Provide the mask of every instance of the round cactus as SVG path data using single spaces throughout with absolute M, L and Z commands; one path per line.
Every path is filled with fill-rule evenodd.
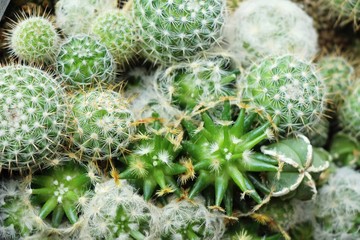
M 245 77 L 239 80 L 238 84 L 240 100 L 247 104 L 252 108 L 260 111 L 264 118 L 269 119 L 275 123 L 281 135 L 297 132 L 306 132 L 319 122 L 325 110 L 326 102 L 326 90 L 324 82 L 317 74 L 313 65 L 309 63 L 302 61 L 290 55 L 276 57 L 268 57 L 264 59 L 258 64 L 253 64 L 249 69 Z
M 292 54 L 305 59 L 311 59 L 317 54 L 317 33 L 313 25 L 312 19 L 299 7 L 293 2 L 286 0 L 248 0 L 241 3 L 227 24 L 225 35 L 229 43 L 229 51 L 235 54 L 237 59 L 244 65 L 249 65 L 253 62 L 268 55 L 273 55 Z
M 55 10 L 56 20 L 56 24 L 66 35 L 85 34 L 89 33 L 91 28 L 91 23 L 96 17 L 102 13 L 107 11 L 116 9 L 117 4 L 117 0 L 60 0 L 56 2 Z
M 139 32 L 141 44 L 140 45 L 144 55 L 150 60 L 166 65 L 176 62 L 191 59 L 198 53 L 209 49 L 219 42 L 221 38 L 221 33 L 224 21 L 226 2 L 221 0 L 198 1 L 194 0 L 185 1 L 179 0 L 163 0 L 157 1 L 135 0 L 133 5 L 134 7 L 134 14 L 135 20 L 139 28 Z
M 105 91 L 93 90 L 86 93 L 81 93 L 76 95 L 71 98 L 70 103 L 71 112 L 69 115 L 69 124 L 67 127 L 67 133 L 70 137 L 71 142 L 80 159 L 95 160 L 102 160 L 120 156 L 122 152 L 127 145 L 134 128 L 131 124 L 133 120 L 133 115 L 128 108 L 127 100 L 120 94 L 110 90 Z
M 107 239 L 111 240 L 120 239 L 133 239 L 137 240 L 144 239 L 160 239 L 155 237 L 158 231 L 158 223 L 159 214 L 156 208 L 145 201 L 140 195 L 136 194 L 133 188 L 128 185 L 125 181 L 121 181 L 118 185 L 113 179 L 96 185 L 95 190 L 90 202 L 85 206 L 84 215 L 85 223 L 80 235 L 80 239 Z
M 353 22 L 356 29 L 358 29 L 358 22 L 360 19 L 360 1 L 358 0 L 321 0 L 322 4 L 326 5 L 328 10 L 332 13 L 332 15 L 340 19 L 340 24 L 343 25 L 350 22 Z
M 63 90 L 53 78 L 45 72 L 35 68 L 19 65 L 0 67 L 0 102 L 1 106 L 0 121 L 0 146 L 1 150 L 0 161 L 0 168 L 11 169 L 24 169 L 42 164 L 51 158 L 57 150 L 60 145 L 62 132 L 64 128 L 65 114 L 66 116 Z
M 17 22 L 9 33 L 7 41 L 8 41 L 7 45 L 13 55 L 17 57 L 21 60 L 25 60 L 26 62 L 39 64 L 48 63 L 52 63 L 55 59 L 55 55 L 58 50 L 60 38 L 55 28 L 48 18 L 37 16 L 26 18 Z
M 111 11 L 103 13 L 96 18 L 92 24 L 92 33 L 99 37 L 100 41 L 108 48 L 110 52 L 113 56 L 118 64 L 122 67 L 127 64 L 136 56 L 137 48 L 137 35 L 136 27 L 134 23 L 132 18 L 122 11 L 115 11 Z
M 106 47 L 94 38 L 87 35 L 78 35 L 69 38 L 68 40 L 61 45 L 60 50 L 57 56 L 57 70 L 61 77 L 72 87 L 84 87 L 104 83 L 110 83 L 115 79 L 116 67 L 113 57 Z

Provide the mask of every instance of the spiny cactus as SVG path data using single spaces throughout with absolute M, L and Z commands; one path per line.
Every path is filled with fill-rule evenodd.
M 93 160 L 102 160 L 120 156 L 127 145 L 130 137 L 133 132 L 134 128 L 131 124 L 133 120 L 133 114 L 128 108 L 128 102 L 121 94 L 110 90 L 94 90 L 84 93 L 80 93 L 71 97 L 70 104 L 69 123 L 67 127 L 67 133 L 70 138 L 70 143 L 80 159 Z
M 61 46 L 56 59 L 57 70 L 62 79 L 65 80 L 70 87 L 79 88 L 92 86 L 103 83 L 108 84 L 114 80 L 116 71 L 116 66 L 113 57 L 106 47 L 93 37 L 86 35 L 78 35 L 71 37 L 61 45 Z
M 336 110 L 338 106 L 342 103 L 344 96 L 347 96 L 349 93 L 349 88 L 353 83 L 354 74 L 354 70 L 350 63 L 344 58 L 340 56 L 336 57 L 337 56 L 327 56 L 320 59 L 318 63 L 319 72 L 323 78 L 328 91 L 329 99 L 331 99 L 330 106 L 332 109 Z
M 29 190 L 32 196 L 31 200 L 34 205 L 42 206 L 38 215 L 41 219 L 45 219 L 51 215 L 51 223 L 53 227 L 58 227 L 63 221 L 64 214 L 66 217 L 68 222 L 74 224 L 78 221 L 81 208 L 86 202 L 92 186 L 92 182 L 96 181 L 96 171 L 91 166 L 87 167 L 71 160 L 61 159 L 57 165 L 43 171 L 36 172 L 31 178 L 31 185 Z
M 286 0 L 248 0 L 241 3 L 233 15 L 229 20 L 225 32 L 225 37 L 227 38 L 229 51 L 233 52 L 238 60 L 244 65 L 248 66 L 254 61 L 259 60 L 268 55 L 273 55 L 292 54 L 305 59 L 311 59 L 317 54 L 317 34 L 311 18 L 300 8 L 296 4 Z
M 80 239 L 133 239 L 137 240 L 148 239 L 160 239 L 156 237 L 159 231 L 159 217 L 160 217 L 158 209 L 146 202 L 143 197 L 135 193 L 134 189 L 128 185 L 124 180 L 117 183 L 112 179 L 96 185 L 95 190 L 90 202 L 85 207 L 84 213 L 85 225 L 80 234 Z
M 161 0 L 157 1 L 139 0 L 135 0 L 133 6 L 135 20 L 138 26 L 142 52 L 149 60 L 165 65 L 190 59 L 200 52 L 207 50 L 220 42 L 222 28 L 224 23 L 226 2 L 222 0 L 210 0 L 206 1 L 190 0 L 186 1 L 180 0 Z
M 320 119 L 320 121 L 313 126 L 312 129 L 308 129 L 304 134 L 310 141 L 313 146 L 316 147 L 324 147 L 327 143 L 329 135 L 330 129 L 330 123 L 328 119 L 324 117 Z
M 39 64 L 48 63 L 54 63 L 56 53 L 58 50 L 60 39 L 60 37 L 51 21 L 47 17 L 39 16 L 31 16 L 18 21 L 14 24 L 7 37 L 7 45 L 12 55 L 17 57 L 21 60 L 25 60 L 26 62 Z
M 238 84 L 240 101 L 244 102 L 254 109 L 261 112 L 266 121 L 270 119 L 275 123 L 281 135 L 286 135 L 295 132 L 305 132 L 312 129 L 320 120 L 325 111 L 326 101 L 326 90 L 325 85 L 321 77 L 317 73 L 314 67 L 311 63 L 305 62 L 291 55 L 285 55 L 278 57 L 268 57 L 250 67 L 245 77 L 239 80 Z
M 319 195 L 315 202 L 315 211 L 316 221 L 314 235 L 314 239 L 318 239 L 322 240 L 329 239 L 359 239 L 360 237 L 359 229 L 360 219 L 360 207 L 359 203 L 360 191 L 359 183 L 360 179 L 360 174 L 356 171 L 347 167 L 336 169 L 335 173 L 330 176 L 328 183 L 319 190 Z
M 239 72 L 238 70 L 232 70 L 231 67 L 232 62 L 230 58 L 220 57 L 211 57 L 206 59 L 202 58 L 197 59 L 188 63 L 181 63 L 159 71 L 156 80 L 161 93 L 165 96 L 175 105 L 177 105 L 184 109 L 191 110 L 199 104 L 205 105 L 222 97 L 225 96 L 235 95 L 235 81 Z
M 360 17 L 360 1 L 358 0 L 321 0 L 321 3 L 325 5 L 332 15 L 340 20 L 340 25 L 344 25 L 350 22 L 353 22 L 355 30 L 358 30 L 359 26 L 358 24 Z
M 62 89 L 59 85 L 50 75 L 36 68 L 18 65 L 0 67 L 0 102 L 1 106 L 0 121 L 0 168 L 20 170 L 37 166 L 46 163 L 56 152 L 61 142 L 61 137 L 64 127 L 66 111 L 64 101 L 64 94 Z
M 56 24 L 66 35 L 85 34 L 89 33 L 91 28 L 91 23 L 96 17 L 102 13 L 107 11 L 116 9 L 117 4 L 117 0 L 58 0 L 55 6 Z
M 198 197 L 191 201 L 185 200 L 179 201 L 174 199 L 169 203 L 164 206 L 161 210 L 160 227 L 161 239 L 176 239 L 180 240 L 191 239 L 213 239 L 211 240 L 221 239 L 225 231 L 225 221 L 224 223 L 225 216 L 219 213 L 209 211 L 205 205 L 203 199 Z
M 100 41 L 108 48 L 110 52 L 113 56 L 116 61 L 122 68 L 135 58 L 137 51 L 137 35 L 136 27 L 134 23 L 132 18 L 126 12 L 114 10 L 100 14 L 92 23 L 92 28 L 91 32 L 99 37 Z

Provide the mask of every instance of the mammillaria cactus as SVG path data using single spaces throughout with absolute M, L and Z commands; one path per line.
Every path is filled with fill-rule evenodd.
M 46 63 L 51 63 L 55 60 L 55 56 L 59 46 L 60 38 L 54 26 L 48 18 L 40 16 L 32 16 L 19 21 L 16 23 L 8 34 L 7 43 L 8 47 L 13 55 L 17 57 L 21 60 L 25 60 L 26 62 L 33 63 L 41 64 Z
M 0 146 L 1 150 L 0 161 L 0 168 L 20 170 L 37 166 L 46 163 L 56 152 L 60 145 L 62 132 L 65 126 L 65 119 L 66 111 L 64 101 L 64 94 L 62 89 L 59 85 L 50 75 L 36 68 L 18 65 L 0 67 L 0 102 L 1 106 L 0 121 Z
M 87 87 L 102 83 L 109 84 L 115 79 L 116 66 L 113 57 L 106 47 L 93 37 L 86 35 L 78 35 L 69 38 L 67 41 L 62 44 L 56 60 L 57 70 L 60 76 L 67 82 L 69 86 L 77 88 L 82 87 Z
M 84 213 L 85 225 L 80 234 L 80 239 L 133 239 L 137 240 L 148 239 L 160 239 L 157 238 L 159 223 L 159 212 L 156 207 L 146 202 L 143 197 L 137 194 L 131 186 L 124 181 L 121 181 L 117 183 L 112 179 L 96 185 L 94 192 L 90 202 L 85 207 Z
M 164 65 L 168 65 L 174 62 L 178 62 L 191 59 L 198 53 L 209 49 L 220 42 L 222 28 L 224 22 L 226 1 L 222 0 L 210 0 L 206 1 L 190 0 L 186 1 L 178 0 L 161 0 L 157 1 L 139 0 L 135 0 L 133 4 L 134 8 L 134 18 L 138 25 L 142 52 L 148 59 Z
M 248 0 L 241 3 L 227 24 L 225 35 L 228 41 L 229 47 L 229 51 L 233 52 L 238 60 L 244 65 L 249 65 L 253 62 L 268 55 L 273 55 L 292 54 L 305 59 L 310 59 L 314 57 L 317 52 L 317 34 L 311 18 L 299 7 L 293 2 L 286 0 Z
M 129 138 L 133 132 L 134 127 L 132 126 L 133 116 L 132 112 L 128 108 L 128 102 L 121 94 L 110 90 L 93 90 L 88 92 L 78 94 L 71 97 L 70 104 L 69 123 L 67 127 L 67 133 L 70 138 L 70 143 L 80 159 L 93 160 L 102 160 L 109 159 L 120 156 L 122 152 L 129 142 Z
M 113 10 L 101 14 L 93 21 L 92 26 L 92 33 L 99 37 L 100 40 L 109 50 L 118 64 L 123 67 L 127 64 L 133 59 L 134 59 L 138 51 L 137 46 L 136 27 L 134 23 L 132 18 L 125 12 L 117 10 Z
M 340 21 L 341 25 L 343 25 L 350 22 L 353 22 L 356 30 L 359 28 L 358 24 L 360 17 L 360 1 L 358 0 L 321 0 L 320 2 L 326 6 L 333 16 L 338 18 Z
M 275 57 L 271 56 L 264 59 L 259 63 L 255 63 L 248 69 L 248 73 L 238 82 L 240 101 L 248 104 L 250 108 L 260 111 L 266 121 L 270 120 L 274 122 L 278 128 L 280 135 L 286 135 L 295 132 L 301 132 L 305 133 L 313 128 L 321 119 L 326 109 L 326 90 L 325 85 L 321 77 L 317 73 L 313 65 L 290 55 Z

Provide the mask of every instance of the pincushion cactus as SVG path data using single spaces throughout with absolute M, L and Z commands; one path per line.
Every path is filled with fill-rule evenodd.
M 191 0 L 187 1 L 177 0 L 163 0 L 157 1 L 135 0 L 133 6 L 135 20 L 138 26 L 142 52 L 149 60 L 165 65 L 190 59 L 200 52 L 207 50 L 220 42 L 222 28 L 224 23 L 226 2 L 222 0 L 213 0 L 203 1 Z
M 57 152 L 61 142 L 61 137 L 65 124 L 65 113 L 64 94 L 62 89 L 59 85 L 50 75 L 38 69 L 26 66 L 15 65 L 0 67 L 0 97 L 1 101 L 0 126 L 0 146 L 1 150 L 0 161 L 0 168 L 11 169 L 24 169 L 37 166 L 45 163 Z
M 40 16 L 32 16 L 19 21 L 15 24 L 11 30 L 8 35 L 7 42 L 8 47 L 13 55 L 17 57 L 21 60 L 25 60 L 26 62 L 40 64 L 47 63 L 51 63 L 55 60 L 55 56 L 59 46 L 60 38 L 53 24 L 48 18 Z
M 94 20 L 92 24 L 92 28 L 91 32 L 97 36 L 98 36 L 100 40 L 109 50 L 118 64 L 123 68 L 132 60 L 134 59 L 137 53 L 137 35 L 136 27 L 132 19 L 126 12 L 113 10 L 108 12 L 103 13 Z
M 320 120 L 324 114 L 326 103 L 326 90 L 325 85 L 322 79 L 317 73 L 313 65 L 290 55 L 275 57 L 271 56 L 264 59 L 258 64 L 254 64 L 248 69 L 248 73 L 238 83 L 240 101 L 249 105 L 249 107 L 261 112 L 266 121 L 270 120 L 274 122 L 278 128 L 280 135 L 286 135 L 295 132 L 305 132 L 312 129 Z
M 311 59 L 317 54 L 317 34 L 311 18 L 298 6 L 290 1 L 286 0 L 248 0 L 241 3 L 238 8 L 228 22 L 225 32 L 225 35 L 228 41 L 228 49 L 235 54 L 237 59 L 244 65 L 249 65 L 253 62 L 268 55 L 273 55 L 292 54 L 305 59 Z
M 341 25 L 345 25 L 346 23 L 353 22 L 356 30 L 359 28 L 358 24 L 360 17 L 360 1 L 358 0 L 321 0 L 321 3 L 325 5 L 332 15 L 340 20 Z
M 75 95 L 70 100 L 70 106 L 69 123 L 67 127 L 67 134 L 69 135 L 72 147 L 80 159 L 93 160 L 102 160 L 109 159 L 120 156 L 122 152 L 129 142 L 129 139 L 134 130 L 134 126 L 132 126 L 133 116 L 132 112 L 128 108 L 128 101 L 120 94 L 111 90 L 101 91 L 103 90 L 93 90 L 88 92 Z
M 77 88 L 93 86 L 102 83 L 109 84 L 115 79 L 116 67 L 113 57 L 105 46 L 93 37 L 86 35 L 78 35 L 69 38 L 67 41 L 62 44 L 56 60 L 57 70 L 62 79 L 66 81 L 69 86 Z

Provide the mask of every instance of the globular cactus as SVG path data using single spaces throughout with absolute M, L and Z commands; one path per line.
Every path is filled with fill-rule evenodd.
M 187 63 L 180 63 L 159 71 L 156 75 L 156 83 L 161 94 L 168 98 L 173 104 L 178 106 L 185 110 L 192 110 L 200 105 L 206 105 L 225 96 L 234 96 L 236 92 L 235 89 L 237 75 L 239 74 L 239 70 L 234 70 L 232 64 L 231 59 L 226 57 L 219 56 L 217 57 L 211 57 L 206 59 L 200 58 Z
M 49 74 L 36 68 L 18 65 L 0 67 L 0 97 L 1 101 L 0 126 L 0 168 L 22 170 L 44 164 L 56 153 L 60 146 L 65 122 L 66 109 L 65 106 L 64 93 L 61 87 Z
M 348 95 L 350 91 L 349 86 L 353 85 L 354 75 L 354 69 L 348 61 L 344 57 L 338 56 L 339 57 L 333 56 L 325 56 L 319 60 L 318 64 L 319 72 L 324 80 L 326 86 L 328 91 L 328 98 L 331 99 L 330 106 L 332 109 L 336 110 L 340 104 L 342 104 L 344 96 Z
M 131 16 L 123 11 L 113 10 L 101 14 L 92 22 L 91 32 L 99 38 L 101 43 L 105 45 L 113 56 L 117 64 L 123 68 L 131 62 L 136 57 L 138 49 L 137 48 L 137 33 L 136 26 Z
M 63 80 L 67 83 L 69 87 L 76 88 L 83 88 L 91 86 L 95 86 L 98 84 L 108 84 L 114 81 L 116 70 L 116 66 L 113 57 L 107 48 L 95 38 L 87 35 L 79 35 L 71 37 L 61 45 L 56 60 L 57 71 Z
M 344 132 L 350 135 L 351 137 L 358 138 L 360 137 L 360 124 L 359 126 L 360 118 L 360 85 L 356 83 L 354 87 L 344 100 L 344 103 L 339 107 L 338 112 L 338 118 L 340 126 L 342 127 Z
M 319 122 L 312 127 L 312 129 L 308 129 L 304 134 L 310 141 L 313 146 L 316 147 L 323 147 L 327 144 L 329 136 L 330 130 L 330 123 L 328 119 L 329 118 L 324 117 L 322 118 L 321 118 Z
M 335 164 L 340 167 L 346 166 L 355 168 L 360 165 L 360 144 L 357 139 L 354 138 L 342 132 L 337 132 L 332 138 L 329 146 L 329 150 Z
M 109 159 L 120 156 L 127 146 L 130 138 L 134 130 L 134 126 L 132 125 L 133 115 L 129 109 L 127 100 L 119 93 L 109 90 L 92 90 L 88 92 L 77 94 L 71 97 L 70 102 L 69 124 L 66 131 L 70 141 L 71 147 L 80 159 L 91 160 L 102 160 Z
M 17 21 L 9 32 L 7 38 L 7 45 L 12 55 L 16 57 L 29 63 L 42 64 L 53 63 L 60 43 L 60 37 L 57 32 L 54 25 L 52 23 L 48 18 L 40 16 L 32 16 Z
M 296 132 L 301 132 L 305 133 L 313 128 L 320 120 L 323 116 L 326 109 L 326 88 L 322 79 L 318 74 L 313 64 L 301 60 L 291 55 L 286 55 L 277 57 L 271 56 L 264 59 L 260 62 L 254 64 L 248 69 L 248 73 L 238 81 L 239 95 L 241 101 L 249 105 L 250 108 L 255 109 L 261 113 L 266 121 L 273 121 L 278 128 L 279 133 L 283 136 Z
M 330 177 L 326 185 L 323 186 L 319 191 L 319 195 L 315 202 L 315 213 L 316 219 L 315 224 L 314 239 L 324 240 L 327 239 L 360 239 L 360 234 L 358 230 L 360 219 L 360 207 L 359 203 L 360 191 L 359 183 L 360 179 L 360 173 L 348 167 L 344 167 L 342 168 L 338 168 Z
M 119 177 L 122 179 L 133 179 L 142 190 L 144 198 L 148 201 L 153 196 L 154 192 L 158 187 L 157 195 L 161 196 L 175 191 L 180 197 L 181 193 L 174 176 L 181 174 L 190 174 L 193 178 L 192 166 L 186 167 L 186 163 L 180 164 L 177 159 L 178 156 L 181 150 L 181 142 L 183 133 L 181 128 L 163 126 L 158 114 L 154 114 L 153 118 L 145 119 L 139 121 L 140 124 L 138 132 L 134 137 L 135 140 L 133 144 L 131 154 L 124 156 L 123 160 L 126 165 L 125 170 L 121 171 Z
M 104 12 L 109 11 L 116 9 L 117 4 L 117 0 L 58 0 L 55 6 L 56 24 L 66 35 L 85 34 L 89 33 L 91 30 L 91 24 L 94 19 L 99 15 Z
M 327 10 L 331 13 L 333 17 L 338 18 L 339 20 L 340 25 L 345 25 L 350 22 L 351 24 L 351 21 L 354 25 L 355 30 L 358 30 L 359 26 L 358 24 L 360 17 L 360 1 L 358 0 L 321 0 L 320 2 L 327 7 Z
M 228 41 L 228 50 L 236 55 L 236 59 L 246 66 L 250 65 L 251 63 L 268 55 L 273 55 L 292 54 L 305 59 L 311 59 L 317 54 L 317 34 L 311 18 L 299 7 L 293 2 L 286 0 L 272 0 L 268 1 L 258 0 L 248 0 L 241 3 L 233 15 L 228 21 L 225 32 L 225 36 Z
M 205 205 L 205 201 L 198 196 L 194 201 L 184 200 L 179 201 L 174 199 L 169 203 L 164 206 L 161 210 L 160 227 L 161 239 L 175 239 L 179 240 L 192 239 L 207 239 L 212 240 L 221 239 L 225 231 L 225 216 L 217 212 L 211 212 Z
M 85 207 L 84 213 L 85 225 L 80 234 L 80 239 L 107 239 L 111 240 L 120 239 L 133 239 L 137 240 L 146 239 L 160 239 L 157 238 L 159 230 L 159 212 L 157 208 L 144 200 L 142 196 L 138 195 L 133 188 L 124 181 L 121 181 L 117 183 L 112 179 L 96 185 L 95 189 L 90 201 Z
M 224 23 L 226 2 L 222 0 L 199 1 L 195 0 L 184 1 L 180 0 L 162 0 L 158 1 L 136 0 L 133 5 L 134 17 L 139 28 L 140 44 L 143 54 L 148 59 L 156 63 L 167 65 L 176 62 L 189 60 L 199 53 L 209 49 L 220 42 L 222 29 Z

